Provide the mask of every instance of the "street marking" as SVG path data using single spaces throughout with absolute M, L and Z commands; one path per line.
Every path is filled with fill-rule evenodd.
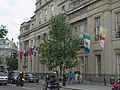
M 29 90 L 36 90 L 36 89 L 25 87 L 20 87 L 21 88 Z M 19 87 L 17 86 L 13 84 L 7 84 L 11 86 L 12 86 L 16 87 L 14 86 Z
M 19 87 L 21 88 L 31 90 L 36 90 L 36 89 L 25 87 Z

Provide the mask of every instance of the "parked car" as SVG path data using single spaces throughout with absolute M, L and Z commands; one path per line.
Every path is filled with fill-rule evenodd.
M 26 73 L 25 76 L 26 81 L 29 82 L 33 82 L 38 83 L 39 81 L 39 77 L 37 75 L 30 73 Z
M 21 71 L 11 71 L 13 72 L 9 72 L 8 77 L 8 82 L 11 83 L 16 83 L 17 82 L 17 78 Z
M 8 79 L 8 77 L 6 73 L 0 72 L 0 84 L 2 84 L 7 85 Z

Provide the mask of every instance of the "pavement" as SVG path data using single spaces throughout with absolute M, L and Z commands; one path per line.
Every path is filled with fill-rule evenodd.
M 66 82 L 66 86 L 62 86 L 62 88 L 70 89 L 77 90 L 111 90 L 113 88 L 112 85 L 105 85 L 107 86 L 103 85 L 94 84 L 88 83 L 78 84 L 74 84 L 68 85 Z M 43 84 L 44 82 L 44 80 L 40 80 L 39 84 Z

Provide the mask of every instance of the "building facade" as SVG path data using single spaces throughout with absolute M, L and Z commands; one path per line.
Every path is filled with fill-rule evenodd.
M 8 66 L 7 65 L 6 58 L 10 56 L 12 56 L 13 53 L 17 53 L 16 54 L 18 53 L 18 47 L 14 42 L 9 40 L 10 39 L 5 38 L 7 39 L 1 38 L 0 39 L 0 59 L 2 62 L 0 65 L 0 71 L 3 70 L 7 70 Z
M 20 42 L 19 46 L 19 50 L 27 52 L 29 49 L 34 47 L 34 46 L 38 47 L 42 41 L 42 36 L 44 35 L 48 36 L 49 34 L 49 28 L 48 30 L 49 21 L 50 17 L 59 13 L 61 13 L 65 14 L 67 18 L 67 22 L 71 25 L 73 32 L 73 34 L 79 36 L 83 39 L 83 33 L 87 33 L 89 34 L 91 38 L 90 53 L 88 54 L 85 53 L 84 50 L 79 51 L 77 56 L 76 59 L 80 61 L 80 64 L 75 68 L 72 69 L 75 71 L 80 71 L 85 74 L 120 74 L 120 1 L 118 0 L 36 0 L 36 2 L 35 7 L 36 5 L 35 15 L 31 17 L 29 21 L 21 23 L 20 30 L 19 42 Z M 36 55 L 31 58 L 30 55 L 23 55 L 23 58 L 19 59 L 19 70 L 30 72 L 39 73 L 49 73 L 45 65 L 41 65 L 39 62 L 40 58 L 38 53 L 36 53 Z M 100 26 L 101 26 L 107 30 L 106 35 L 104 48 L 101 47 L 99 41 Z

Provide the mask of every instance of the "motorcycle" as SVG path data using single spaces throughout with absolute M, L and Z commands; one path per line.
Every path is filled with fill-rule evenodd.
M 46 78 L 45 83 L 43 85 L 43 90 L 47 90 L 49 87 L 49 89 L 60 90 L 61 86 L 61 84 L 59 80 L 57 80 L 53 82 L 50 80 L 50 79 Z
M 22 80 L 18 79 L 17 82 L 17 87 L 19 85 L 23 86 L 25 81 L 25 79 L 23 77 Z

